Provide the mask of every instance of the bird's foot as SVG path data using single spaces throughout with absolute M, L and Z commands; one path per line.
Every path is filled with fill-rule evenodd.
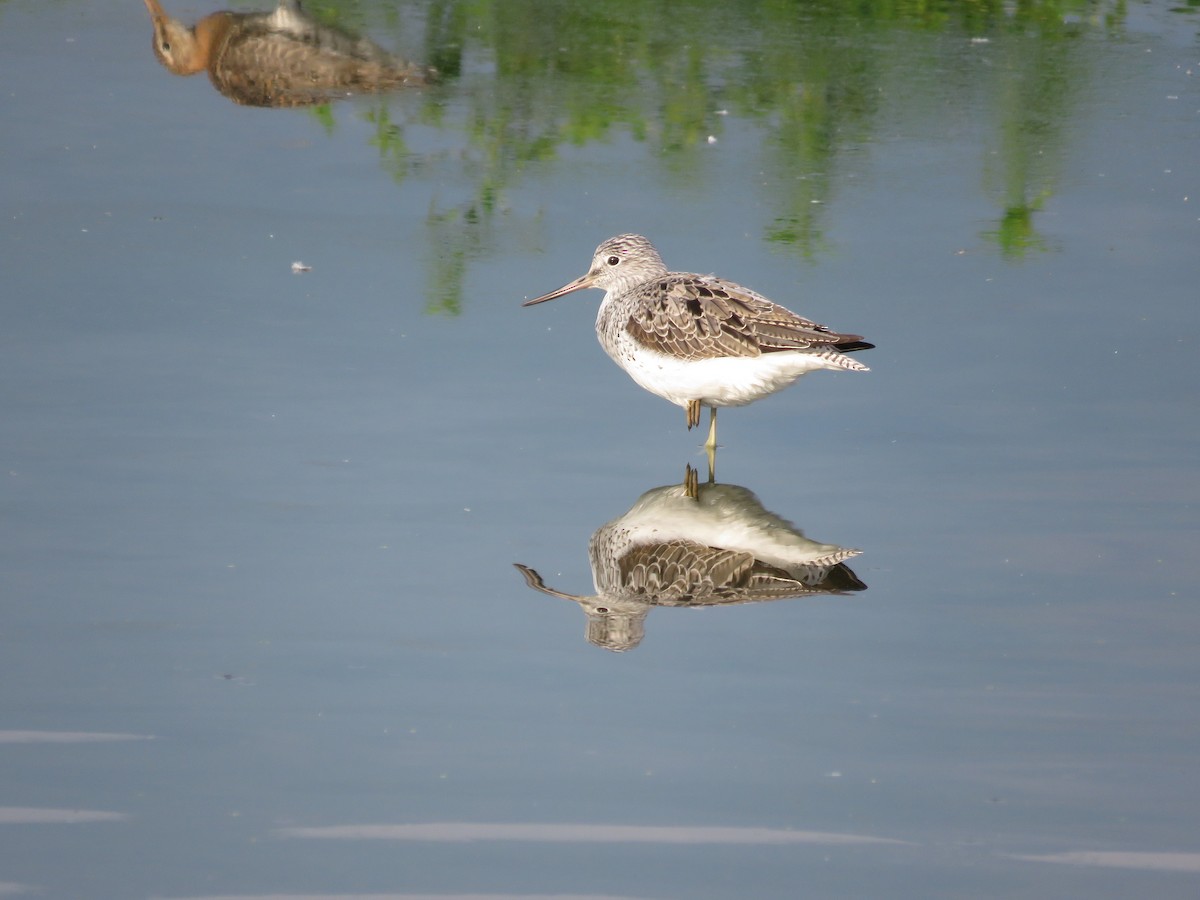
M 685 470 L 685 476 L 683 485 L 685 496 L 692 499 L 698 499 L 698 471 L 689 464 L 687 464 Z

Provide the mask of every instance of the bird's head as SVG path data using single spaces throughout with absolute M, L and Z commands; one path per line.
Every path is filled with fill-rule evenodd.
M 162 65 L 175 74 L 190 75 L 200 71 L 205 67 L 200 53 L 195 31 L 167 15 L 157 0 L 144 0 L 151 17 L 154 31 L 153 40 L 153 51 Z

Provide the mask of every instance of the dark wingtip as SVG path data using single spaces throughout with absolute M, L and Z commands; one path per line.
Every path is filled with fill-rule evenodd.
M 834 346 L 839 352 L 846 353 L 854 352 L 864 350 L 874 349 L 875 345 L 865 341 L 859 340 L 838 343 Z
M 860 580 L 853 570 L 843 563 L 839 563 L 831 569 L 821 585 L 826 588 L 831 589 L 840 593 L 867 590 L 867 585 Z

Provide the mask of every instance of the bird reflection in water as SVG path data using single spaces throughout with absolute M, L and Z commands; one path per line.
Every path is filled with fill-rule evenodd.
M 516 563 L 529 586 L 545 594 L 578 602 L 587 617 L 586 638 L 590 643 L 616 652 L 632 649 L 643 640 L 646 616 L 652 606 L 706 607 L 775 600 L 820 594 L 846 594 L 867 588 L 844 562 L 862 551 L 809 540 L 797 527 L 765 509 L 752 491 L 733 484 L 698 483 L 696 472 L 689 464 L 683 484 L 655 488 L 644 493 L 626 514 L 600 527 L 591 537 L 589 552 L 596 595 L 578 596 L 548 587 L 536 570 Z
M 274 12 L 242 13 L 223 11 L 210 14 L 189 28 L 166 14 L 158 0 L 144 0 L 154 25 L 154 52 L 159 61 L 173 73 L 188 76 L 206 70 L 218 92 L 240 104 L 264 107 L 293 107 L 323 103 L 350 93 L 373 93 L 424 83 L 432 77 L 433 71 L 401 59 L 367 39 L 318 22 L 302 10 L 298 0 L 281 0 Z

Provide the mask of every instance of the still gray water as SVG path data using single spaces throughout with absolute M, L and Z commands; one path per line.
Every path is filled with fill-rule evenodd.
M 1200 886 L 1200 416 L 1200 165 L 1200 13 L 1164 3 L 772 4 L 308 2 L 314 16 L 439 71 L 438 82 L 291 110 L 249 106 L 158 64 L 147 7 L 133 0 L 0 1 L 0 730 L 0 895 L 76 898 L 325 897 L 399 898 L 1194 897 Z M 704 430 L 687 432 L 682 411 L 636 386 L 595 343 L 596 290 L 525 310 L 519 305 L 583 272 L 600 240 L 629 230 L 650 236 L 671 268 L 727 276 L 814 320 L 866 337 L 868 373 L 819 373 L 750 406 L 722 411 L 715 485 L 705 484 Z M 700 550 L 753 556 L 795 590 L 613 597 L 626 575 L 604 567 L 612 534 L 630 528 L 683 534 Z M 165 11 L 190 24 L 222 7 L 208 0 L 176 0 Z

